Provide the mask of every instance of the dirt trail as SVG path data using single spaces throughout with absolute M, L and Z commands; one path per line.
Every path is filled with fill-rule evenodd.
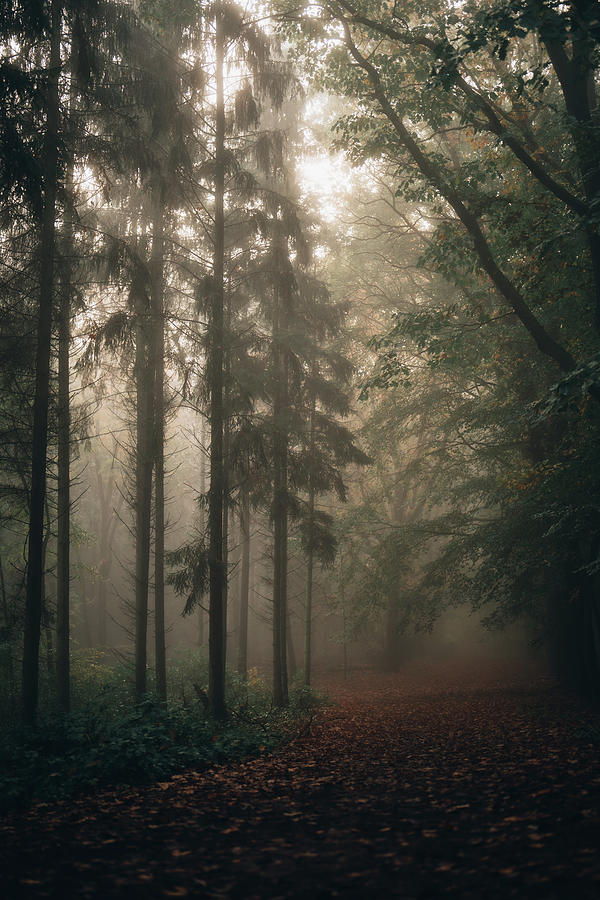
M 381 678 L 362 674 L 348 683 L 327 685 L 338 705 L 320 713 L 310 732 L 274 756 L 178 777 L 158 785 L 35 810 L 11 821 L 0 831 L 3 897 L 112 898 L 212 897 L 225 898 L 439 898 L 600 898 L 600 787 L 599 746 L 581 734 L 582 728 L 600 730 L 599 719 L 546 679 L 489 668 L 439 668 Z

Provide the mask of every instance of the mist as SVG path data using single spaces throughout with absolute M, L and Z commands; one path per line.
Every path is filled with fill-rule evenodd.
M 584 827 L 599 825 L 592 801 L 600 677 L 600 490 L 597 451 L 600 434 L 600 131 L 598 117 L 599 16 L 596 2 L 405 0 L 238 3 L 160 0 L 16 0 L 0 18 L 0 707 L 5 726 L 0 743 L 0 802 L 28 842 L 27 811 L 50 807 L 45 837 L 30 839 L 42 862 L 10 860 L 11 890 L 47 896 L 53 876 L 65 896 L 170 896 L 269 897 L 318 896 L 591 896 L 600 872 L 597 850 Z M 133 792 L 122 849 L 99 811 L 81 848 L 110 847 L 113 876 L 103 881 L 101 853 L 78 857 L 70 837 L 46 873 L 49 845 L 69 827 L 59 808 L 77 810 L 105 791 L 113 813 L 124 790 Z M 166 809 L 161 794 L 190 815 L 192 840 Z M 134 850 L 156 814 L 157 844 Z M 578 822 L 567 852 L 565 822 Z M 163 831 L 178 827 L 172 847 Z

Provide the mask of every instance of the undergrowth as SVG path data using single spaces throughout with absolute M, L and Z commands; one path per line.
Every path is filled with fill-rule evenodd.
M 97 654 L 76 661 L 73 667 L 72 712 L 63 715 L 48 701 L 40 710 L 36 729 L 26 728 L 14 722 L 6 726 L 0 735 L 0 807 L 11 809 L 34 802 L 51 801 L 104 788 L 154 782 L 184 770 L 267 753 L 305 728 L 324 700 L 298 683 L 291 686 L 289 707 L 280 711 L 272 707 L 270 687 L 252 669 L 247 680 L 229 672 L 227 690 L 229 717 L 224 723 L 212 720 L 207 711 L 207 661 L 197 653 L 184 655 L 171 664 L 169 675 L 170 695 L 166 704 L 151 692 L 139 704 L 132 701 L 129 672 L 125 665 L 109 665 Z

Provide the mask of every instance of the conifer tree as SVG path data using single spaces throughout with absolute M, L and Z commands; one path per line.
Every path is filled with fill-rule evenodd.
M 110 101 L 97 87 L 108 59 L 114 59 L 116 45 L 125 38 L 130 20 L 126 6 L 105 0 L 83 8 L 77 3 L 14 4 L 13 14 L 2 19 L 2 27 L 9 29 L 6 46 L 16 47 L 13 61 L 5 59 L 2 64 L 7 101 L 2 119 L 3 140 L 2 167 L 8 194 L 30 213 L 39 232 L 35 253 L 39 299 L 31 433 L 29 526 L 23 669 L 23 715 L 28 722 L 34 722 L 37 703 L 39 640 L 44 592 L 44 549 L 48 544 L 51 518 L 43 513 L 48 499 L 46 472 L 49 461 L 49 426 L 55 427 L 49 412 L 54 399 L 51 344 L 53 333 L 58 335 L 59 354 L 58 373 L 59 500 L 57 665 L 59 699 L 64 708 L 68 708 L 69 610 L 68 594 L 70 501 L 68 496 L 70 427 L 69 396 L 69 320 L 73 217 L 73 170 L 76 163 L 99 149 L 95 135 L 75 126 L 74 104 L 77 93 L 85 100 L 77 117 L 81 120 L 111 106 Z M 60 214 L 63 223 L 60 237 L 56 226 Z
M 112 164 L 110 193 L 118 200 L 122 211 L 103 224 L 112 235 L 105 254 L 116 263 L 113 275 L 129 282 L 128 308 L 115 310 L 103 325 L 95 328 L 93 357 L 102 346 L 111 351 L 125 350 L 122 356 L 124 369 L 135 381 L 135 433 L 131 457 L 134 475 L 131 500 L 135 522 L 134 627 L 135 693 L 139 698 L 147 691 L 147 673 L 150 567 L 152 544 L 152 512 L 154 507 L 154 607 L 156 684 L 159 695 L 166 700 L 166 669 L 164 601 L 165 470 L 164 454 L 166 401 L 165 394 L 166 314 L 165 309 L 166 271 L 173 211 L 182 203 L 182 183 L 190 178 L 191 160 L 188 150 L 189 139 L 194 133 L 193 119 L 198 85 L 193 80 L 193 69 L 180 56 L 194 38 L 195 18 L 190 21 L 188 7 L 173 15 L 169 5 L 140 3 L 128 45 L 127 70 L 121 86 L 122 102 L 126 114 L 121 124 L 122 147 Z
M 347 497 L 343 476 L 345 467 L 367 465 L 371 459 L 356 445 L 354 433 L 340 422 L 350 414 L 349 394 L 352 365 L 335 344 L 341 333 L 347 309 L 347 305 L 333 303 L 327 290 L 314 278 L 304 276 L 304 291 L 309 294 L 307 322 L 316 343 L 308 365 L 303 394 L 305 420 L 307 424 L 303 445 L 307 468 L 305 498 L 299 514 L 299 527 L 307 566 L 306 577 L 304 664 L 304 680 L 306 685 L 310 685 L 312 660 L 312 620 L 314 565 L 317 560 L 323 565 L 332 565 L 337 549 L 333 517 L 318 508 L 318 497 L 332 492 L 344 503 Z
M 40 626 L 42 615 L 44 568 L 44 511 L 46 500 L 46 475 L 48 432 L 48 420 L 53 303 L 55 294 L 56 200 L 59 177 L 59 143 L 60 135 L 59 82 L 61 55 L 62 4 L 54 0 L 50 6 L 49 40 L 45 86 L 45 112 L 43 154 L 41 161 L 41 189 L 42 201 L 40 221 L 39 266 L 39 308 L 37 324 L 37 345 L 35 365 L 35 392 L 33 404 L 33 415 L 27 580 L 23 660 L 23 712 L 25 723 L 34 724 L 38 701 L 38 669 Z
M 226 716 L 225 699 L 226 627 L 227 613 L 227 527 L 229 504 L 230 465 L 225 453 L 230 441 L 228 434 L 229 385 L 225 374 L 231 370 L 228 357 L 228 347 L 232 316 L 229 308 L 228 261 L 235 240 L 228 237 L 229 226 L 240 229 L 234 213 L 236 194 L 251 192 L 256 180 L 243 168 L 244 138 L 259 122 L 258 96 L 263 93 L 275 107 L 283 101 L 287 77 L 284 64 L 271 58 L 271 42 L 267 35 L 248 20 L 240 8 L 231 3 L 215 2 L 207 14 L 208 37 L 214 45 L 215 103 L 211 169 L 209 181 L 214 203 L 210 230 L 212 247 L 212 270 L 201 289 L 208 312 L 207 348 L 207 386 L 210 429 L 210 484 L 208 494 L 209 647 L 209 697 L 212 714 L 219 718 Z M 246 71 L 246 78 L 234 97 L 228 96 L 225 85 L 228 58 L 237 58 Z M 229 115 L 231 134 L 226 133 Z
M 225 229 L 225 113 L 224 74 L 226 42 L 223 4 L 215 4 L 215 79 L 216 85 L 214 173 L 214 219 L 212 284 L 209 327 L 209 356 L 208 378 L 210 397 L 210 480 L 208 518 L 209 536 L 209 695 L 211 711 L 216 718 L 223 718 L 225 714 L 226 613 L 225 586 L 226 582 L 224 522 L 226 511 L 224 458 L 223 454 L 224 428 L 223 392 L 224 388 L 224 334 L 225 320 L 224 297 Z
M 288 595 L 288 537 L 290 518 L 298 525 L 311 568 L 315 557 L 328 561 L 336 551 L 329 517 L 316 509 L 317 496 L 333 490 L 344 500 L 343 466 L 368 460 L 355 445 L 353 436 L 335 417 L 347 415 L 349 408 L 344 386 L 352 367 L 330 343 L 343 323 L 344 309 L 332 302 L 324 283 L 309 273 L 310 249 L 298 209 L 290 199 L 272 191 L 263 210 L 266 247 L 261 265 L 256 268 L 254 288 L 259 299 L 259 318 L 270 339 L 263 339 L 264 377 L 261 398 L 254 415 L 254 446 L 260 446 L 264 460 L 255 489 L 257 502 L 268 508 L 273 530 L 273 699 L 278 707 L 287 705 L 289 622 Z

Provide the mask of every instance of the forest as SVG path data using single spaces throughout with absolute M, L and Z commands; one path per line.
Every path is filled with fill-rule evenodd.
M 588 0 L 6 0 L 0 4 L 0 798 L 3 869 L 11 897 L 362 897 L 596 897 L 600 882 L 600 464 L 600 2 Z

